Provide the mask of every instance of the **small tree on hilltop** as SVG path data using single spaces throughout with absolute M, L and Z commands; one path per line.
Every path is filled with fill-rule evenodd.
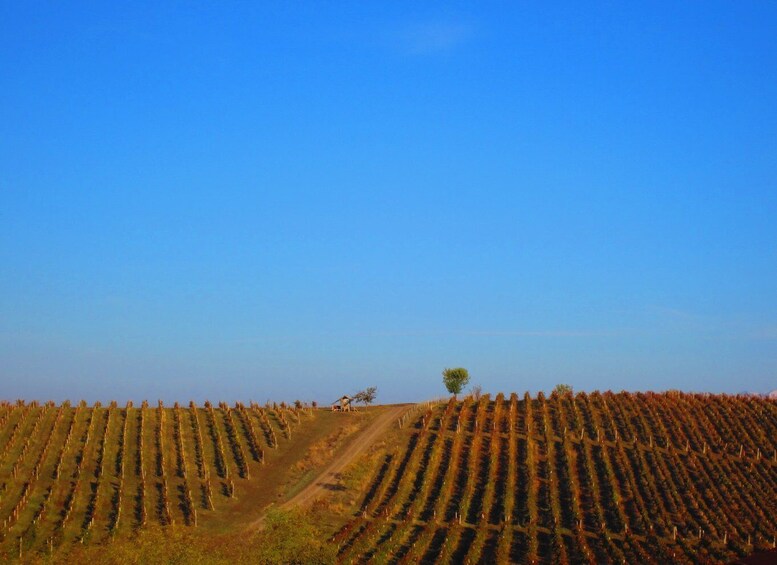
M 467 369 L 463 368 L 445 368 L 442 373 L 444 383 L 448 391 L 456 397 L 461 391 L 464 386 L 466 386 L 469 381 L 469 375 Z
M 366 389 L 357 393 L 354 397 L 354 401 L 357 402 L 362 403 L 368 406 L 375 400 L 377 392 L 377 387 L 372 386 Z
M 561 396 L 569 395 L 573 393 L 573 389 L 571 385 L 565 384 L 557 384 L 553 391 L 554 392 Z

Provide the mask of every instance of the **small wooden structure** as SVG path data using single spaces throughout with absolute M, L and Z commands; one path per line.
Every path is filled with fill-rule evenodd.
M 350 412 L 352 409 L 351 403 L 353 398 L 347 395 L 345 395 L 333 403 L 331 409 L 333 411 Z

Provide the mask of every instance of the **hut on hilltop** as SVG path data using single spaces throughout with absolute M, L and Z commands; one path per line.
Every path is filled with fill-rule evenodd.
M 345 395 L 333 403 L 331 409 L 333 411 L 350 412 L 352 409 L 351 403 L 353 398 L 347 395 Z

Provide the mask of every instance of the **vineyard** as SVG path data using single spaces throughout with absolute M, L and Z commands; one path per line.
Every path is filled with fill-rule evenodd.
M 412 417 L 397 422 L 405 436 L 401 448 L 385 452 L 355 516 L 334 535 L 340 562 L 442 563 L 724 563 L 758 550 L 774 548 L 777 531 L 777 402 L 763 399 L 720 395 L 607 393 L 570 395 L 490 397 L 433 405 Z
M 133 533 L 148 523 L 194 526 L 220 508 L 229 506 L 236 497 L 236 488 L 262 472 L 267 453 L 283 450 L 297 428 L 313 418 L 311 409 L 303 405 L 269 404 L 265 406 L 237 404 L 231 407 L 224 403 L 166 407 L 162 404 L 120 407 L 114 402 L 107 406 L 64 403 L 60 405 L 17 402 L 0 404 L 0 556 L 14 558 L 34 552 L 42 555 L 67 542 L 106 542 L 118 535 Z
M 359 486 L 343 496 L 351 499 L 327 528 L 342 563 L 469 563 L 722 563 L 776 546 L 777 525 L 777 401 L 743 396 L 599 392 L 588 394 L 468 398 L 379 411 L 395 429 L 375 444 Z M 258 490 L 287 474 L 299 488 L 301 476 L 287 473 L 303 462 L 313 447 L 329 443 L 360 419 L 297 405 L 276 404 L 134 405 L 41 404 L 20 402 L 0 404 L 0 559 L 49 554 L 60 548 L 106 543 L 144 531 L 146 525 L 173 526 L 207 535 L 241 531 L 259 518 L 261 509 L 278 498 L 278 488 L 258 497 Z

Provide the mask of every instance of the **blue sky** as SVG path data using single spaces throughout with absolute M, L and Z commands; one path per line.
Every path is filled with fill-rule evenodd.
M 203 400 L 331 399 L 373 384 L 384 402 L 425 399 L 443 393 L 440 372 L 446 366 L 465 366 L 486 391 L 548 390 L 561 381 L 580 389 L 767 391 L 777 388 L 777 65 L 777 5 L 761 2 L 548 4 L 314 3 L 69 3 L 3 2 L 0 16 L 0 398 Z

